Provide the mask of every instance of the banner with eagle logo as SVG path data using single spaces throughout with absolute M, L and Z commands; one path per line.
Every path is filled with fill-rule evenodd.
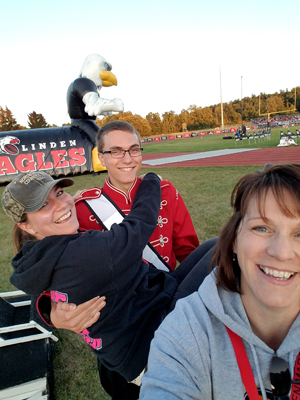
M 55 176 L 81 173 L 86 172 L 93 172 L 93 167 L 92 152 L 94 145 L 86 134 L 79 129 L 69 126 L 62 127 L 22 130 L 6 132 L 0 132 L 0 182 L 11 181 L 16 175 L 30 171 L 36 171 L 41 170 Z

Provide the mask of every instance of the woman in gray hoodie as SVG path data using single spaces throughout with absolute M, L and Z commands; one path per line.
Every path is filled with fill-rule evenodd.
M 231 200 L 233 215 L 220 233 L 214 260 L 217 266 L 206 279 L 197 292 L 177 302 L 175 310 L 165 319 L 157 331 L 151 345 L 147 374 L 142 378 L 141 400 L 201 399 L 205 400 L 244 399 L 298 399 L 300 391 L 300 318 L 299 314 L 300 304 L 300 164 L 269 165 L 262 170 L 248 174 L 240 179 L 233 191 Z

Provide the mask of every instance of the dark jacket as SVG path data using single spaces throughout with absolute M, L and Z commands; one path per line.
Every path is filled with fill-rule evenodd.
M 25 244 L 19 253 L 14 257 L 12 264 L 15 270 L 10 280 L 13 285 L 29 294 L 35 295 L 47 290 L 51 291 L 52 298 L 56 301 L 60 300 L 80 304 L 97 295 L 105 295 L 107 304 L 102 311 L 99 320 L 87 330 L 81 333 L 107 368 L 118 371 L 129 381 L 137 377 L 146 365 L 151 339 L 164 316 L 178 284 L 175 277 L 146 264 L 142 259 L 142 252 L 156 225 L 160 202 L 160 182 L 155 174 L 151 173 L 146 175 L 137 192 L 131 212 L 120 225 L 114 224 L 110 231 L 88 231 L 82 234 L 55 236 L 51 236 L 39 241 Z
M 93 92 L 97 93 L 97 88 L 94 82 L 90 79 L 81 77 L 72 82 L 69 87 L 67 93 L 67 100 L 68 112 L 71 119 L 91 119 L 95 120 L 97 118 L 94 116 L 89 116 L 85 111 L 85 105 L 82 100 L 85 94 L 90 93 L 88 92 Z

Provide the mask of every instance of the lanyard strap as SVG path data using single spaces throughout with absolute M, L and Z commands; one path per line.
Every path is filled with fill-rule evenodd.
M 253 374 L 246 351 L 241 338 L 235 333 L 226 326 L 226 328 L 232 343 L 236 357 L 242 379 L 243 382 L 250 400 L 260 400 L 254 378 Z M 291 392 L 290 399 L 295 400 L 300 400 L 300 384 L 296 383 L 292 383 L 292 387 Z M 299 352 L 296 359 L 294 370 L 294 376 L 293 381 L 300 381 L 300 352 Z
M 249 360 L 247 356 L 246 351 L 241 338 L 226 326 L 226 328 L 232 343 L 236 357 L 240 372 L 243 383 L 245 387 L 250 400 L 260 400 L 252 371 Z
M 296 359 L 295 363 L 294 372 L 294 376 L 292 384 L 292 388 L 290 398 L 292 400 L 300 400 L 300 384 L 298 383 L 300 379 L 300 352 L 299 352 Z M 297 383 L 293 383 L 294 381 L 298 381 Z

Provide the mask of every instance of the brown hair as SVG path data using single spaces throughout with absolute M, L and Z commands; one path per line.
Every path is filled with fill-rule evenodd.
M 264 203 L 268 190 L 272 190 L 274 196 L 282 213 L 287 216 L 292 217 L 296 215 L 300 215 L 300 164 L 291 164 L 286 164 L 276 165 L 268 164 L 261 170 L 247 174 L 238 181 L 233 190 L 231 197 L 231 205 L 233 208 L 233 215 L 225 225 L 221 231 L 217 244 L 213 260 L 213 265 L 218 265 L 217 274 L 217 284 L 230 291 L 240 293 L 239 284 L 240 272 L 240 268 L 237 261 L 233 261 L 233 247 L 237 234 L 238 227 L 245 216 L 250 201 L 257 201 L 260 214 L 265 220 L 265 214 Z M 286 195 L 289 195 L 293 203 L 286 203 Z M 290 211 L 294 206 L 294 212 Z
M 34 236 L 30 234 L 23 230 L 15 223 L 12 232 L 12 239 L 13 247 L 15 254 L 19 251 L 26 242 L 29 242 L 37 240 Z M 20 222 L 26 222 L 26 214 L 23 214 Z
M 101 127 L 101 129 L 97 132 L 96 136 L 96 140 L 98 151 L 99 152 L 103 151 L 104 143 L 104 136 L 108 134 L 108 133 L 112 131 L 119 130 L 127 132 L 134 134 L 138 137 L 139 143 L 141 146 L 141 141 L 140 136 L 138 132 L 134 127 L 134 126 L 124 121 L 118 120 L 114 121 L 112 121 L 108 123 Z

